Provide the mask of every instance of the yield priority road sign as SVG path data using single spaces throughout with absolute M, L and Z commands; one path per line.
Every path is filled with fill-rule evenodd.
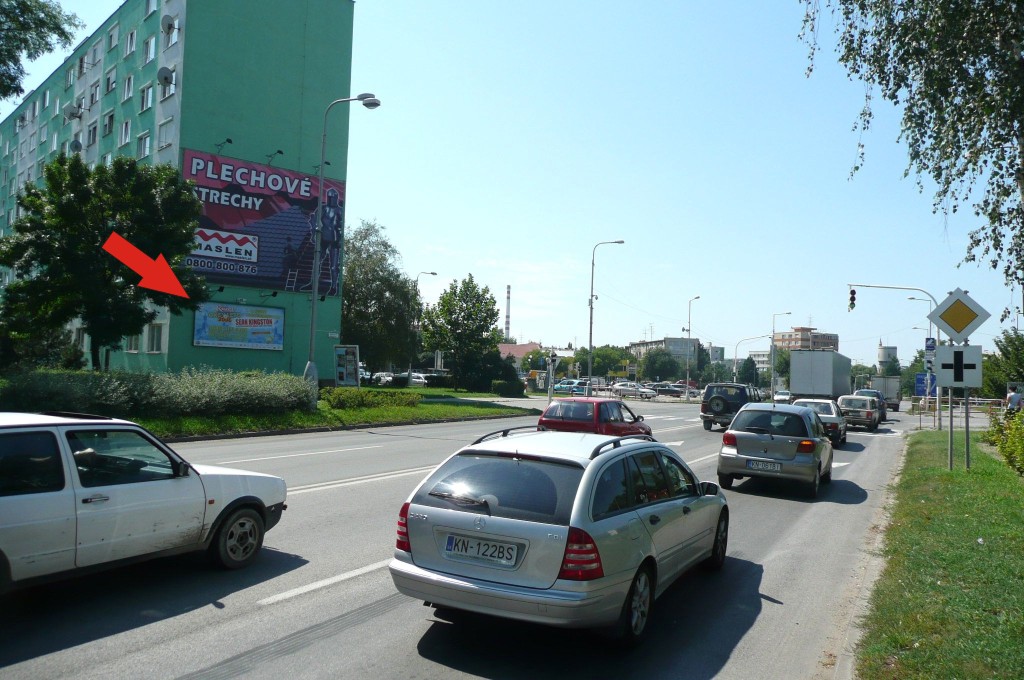
M 982 325 L 991 315 L 964 291 L 958 287 L 926 317 L 947 334 L 953 343 L 965 343 L 972 332 Z
M 982 346 L 947 346 L 936 347 L 935 375 L 938 387 L 982 387 Z

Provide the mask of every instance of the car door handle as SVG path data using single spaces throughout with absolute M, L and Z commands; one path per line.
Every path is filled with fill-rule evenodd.
M 655 515 L 651 515 L 649 518 L 649 522 L 653 525 L 657 524 L 661 521 L 659 516 Z
M 109 496 L 95 494 L 95 495 L 82 499 L 82 503 L 86 504 L 98 502 L 102 502 L 110 500 Z

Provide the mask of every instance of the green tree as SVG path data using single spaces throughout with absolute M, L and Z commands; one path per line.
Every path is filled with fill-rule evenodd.
M 454 382 L 457 387 L 468 387 L 486 378 L 485 357 L 491 351 L 496 352 L 504 334 L 495 326 L 500 315 L 495 300 L 488 287 L 479 288 L 471 274 L 460 283 L 453 281 L 441 296 L 436 306 L 427 308 L 423 315 L 422 329 L 424 346 L 431 350 L 439 350 L 446 353 L 446 363 L 451 369 Z
M 883 375 L 888 376 L 898 376 L 902 375 L 902 368 L 897 357 L 891 357 L 883 366 L 884 371 Z
M 812 69 L 822 6 L 831 7 L 838 22 L 839 60 L 851 76 L 868 85 L 857 127 L 867 131 L 873 118 L 872 98 L 876 93 L 902 111 L 901 139 L 907 143 L 909 154 L 908 172 L 928 177 L 935 181 L 934 210 L 954 214 L 970 200 L 979 226 L 971 232 L 966 261 L 984 260 L 993 270 L 1001 267 L 1006 282 L 1024 285 L 1024 169 L 1022 165 L 1024 137 L 1024 4 L 1016 2 L 921 0 L 909 3 L 890 0 L 807 0 L 803 36 L 810 45 Z M 864 161 L 862 152 L 853 171 Z
M 401 256 L 384 233 L 386 228 L 374 222 L 364 220 L 346 236 L 344 290 L 342 298 L 341 331 L 346 343 L 360 345 L 360 358 L 371 368 L 384 368 L 394 364 L 404 365 L 419 351 L 416 327 L 421 308 L 421 303 L 415 280 L 404 275 L 400 267 Z
M 77 318 L 91 339 L 92 368 L 100 370 L 100 349 L 117 347 L 122 338 L 137 335 L 158 315 L 154 306 L 167 308 L 172 315 L 196 308 L 210 297 L 203 279 L 181 263 L 193 248 L 194 232 L 202 205 L 178 170 L 170 165 L 138 165 L 134 159 L 118 156 L 110 166 L 100 164 L 91 171 L 78 155 L 61 155 L 44 168 L 45 185 L 40 188 L 29 182 L 17 199 L 23 215 L 12 224 L 13 235 L 0 239 L 0 264 L 13 269 L 16 279 L 7 286 L 0 308 L 0 313 L 10 333 L 24 333 L 34 326 L 34 332 L 56 331 Z M 152 258 L 162 253 L 190 297 L 184 298 L 139 287 L 137 274 L 101 249 L 114 231 Z
M 611 372 L 623 370 L 623 363 L 631 363 L 635 361 L 635 358 L 629 351 L 624 348 L 607 345 L 594 348 L 593 369 L 593 376 L 602 377 L 609 375 Z M 581 370 L 586 370 L 582 367 L 586 365 L 586 356 L 584 356 L 584 361 L 581 365 Z
M 757 370 L 756 363 L 753 358 L 748 356 L 741 364 L 738 371 L 738 381 L 745 384 L 758 385 L 759 376 Z
M 644 379 L 655 380 L 667 380 L 680 376 L 680 367 L 679 363 L 668 350 L 661 348 L 656 348 L 649 351 L 640 361 L 638 369 L 639 376 Z
M 785 378 L 787 385 L 790 376 L 791 362 L 791 357 L 790 350 L 786 348 L 776 348 L 774 360 L 775 366 L 775 372 L 776 378 Z M 775 389 L 773 385 L 771 389 Z
M 982 395 L 987 398 L 1002 398 L 1006 395 L 1008 383 L 1024 383 L 1024 334 L 1015 329 L 1003 330 L 1002 335 L 992 340 L 998 352 L 984 356 L 982 371 L 983 378 Z
M 74 38 L 74 30 L 84 26 L 76 15 L 64 12 L 58 3 L 52 0 L 0 0 L 0 101 L 18 96 L 24 92 L 22 84 L 25 74 L 23 60 L 32 61 L 58 47 L 69 48 Z
M 34 332 L 30 323 L 28 332 L 11 332 L 5 324 L 0 323 L 0 369 L 15 365 L 31 368 L 52 368 L 78 370 L 85 367 L 84 354 L 78 346 L 74 344 L 71 332 L 65 328 L 52 332 Z
M 852 364 L 851 369 L 851 380 L 853 383 L 853 387 L 861 388 L 867 385 L 869 377 L 877 374 L 875 367 L 861 364 Z
M 545 370 L 545 361 L 548 353 L 540 349 L 536 349 L 526 353 L 523 357 L 520 364 L 523 371 L 527 372 L 531 370 Z

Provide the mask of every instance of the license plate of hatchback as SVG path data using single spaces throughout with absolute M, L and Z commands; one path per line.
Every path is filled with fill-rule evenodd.
M 781 471 L 782 467 L 782 463 L 748 460 L 746 463 L 746 467 L 753 470 L 777 471 Z
M 514 566 L 516 560 L 517 546 L 513 544 L 481 540 L 464 536 L 449 534 L 446 540 L 444 551 L 446 556 L 454 559 L 480 561 L 507 567 Z

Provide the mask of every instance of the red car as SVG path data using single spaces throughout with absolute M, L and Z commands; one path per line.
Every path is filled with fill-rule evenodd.
M 652 430 L 643 420 L 643 416 L 634 414 L 625 403 L 616 398 L 572 397 L 573 398 L 554 399 L 545 410 L 538 422 L 538 430 L 547 430 L 594 433 L 612 436 L 623 436 L 633 434 L 652 435 Z

